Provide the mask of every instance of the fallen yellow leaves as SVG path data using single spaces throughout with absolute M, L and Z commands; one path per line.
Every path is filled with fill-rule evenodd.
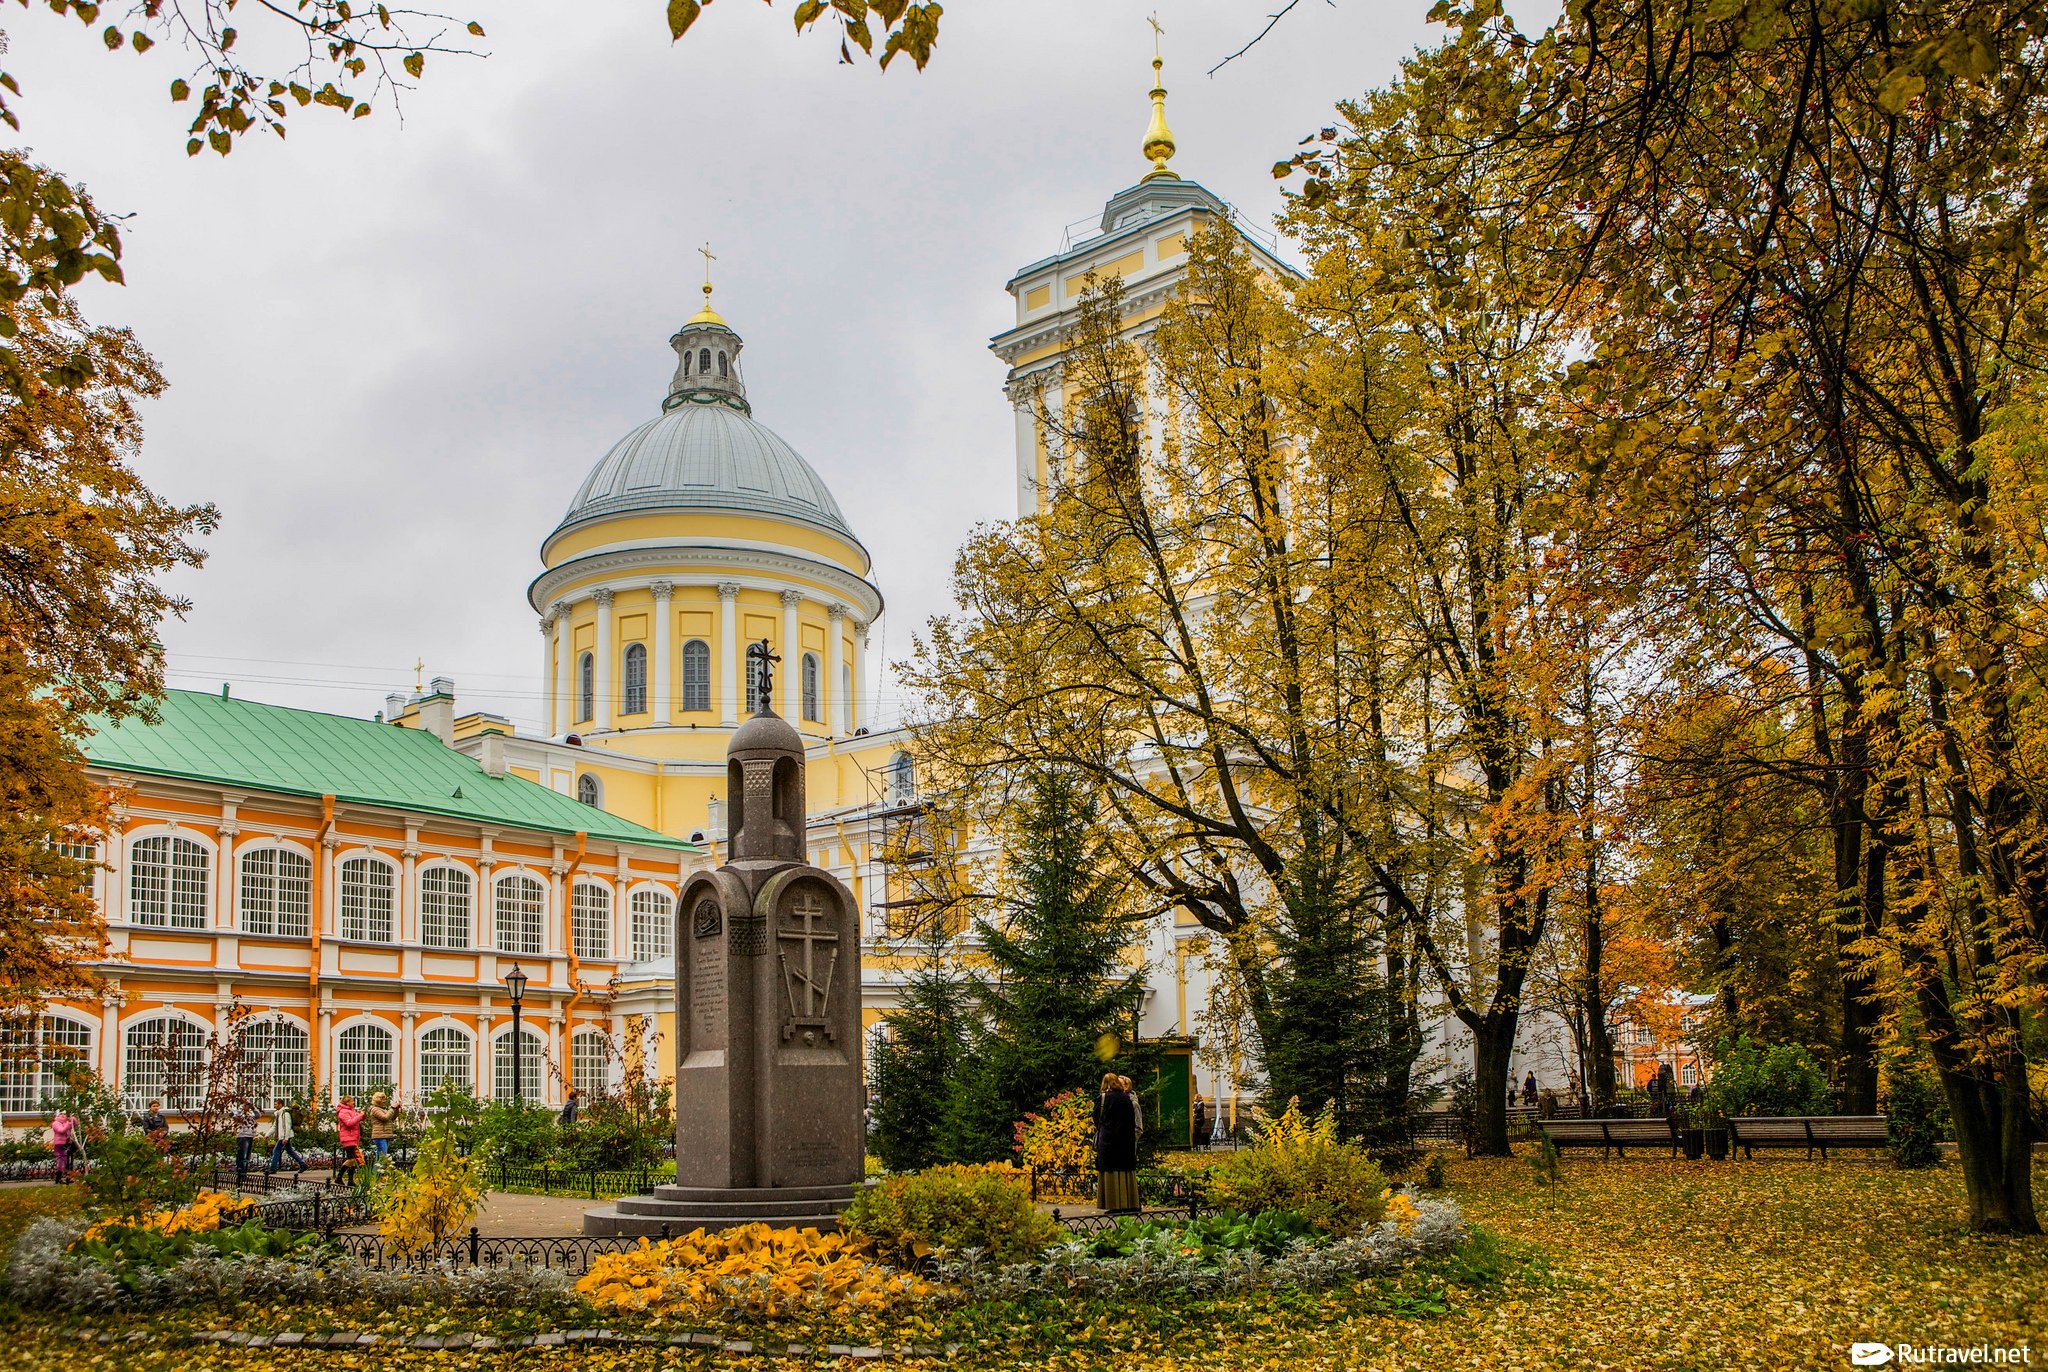
M 598 1258 L 577 1284 L 577 1291 L 599 1309 L 665 1314 L 743 1314 L 774 1318 L 800 1313 L 880 1314 L 908 1310 L 938 1294 L 942 1288 L 874 1261 L 863 1241 L 810 1228 L 793 1230 L 753 1224 L 720 1231 L 696 1230 L 681 1237 Z
M 132 1229 L 149 1230 L 169 1236 L 214 1232 L 221 1227 L 225 1213 L 240 1210 L 246 1203 L 231 1195 L 214 1191 L 202 1191 L 192 1203 L 178 1209 L 153 1211 L 139 1217 L 115 1217 L 98 1221 L 85 1231 L 82 1240 L 104 1239 L 115 1230 Z

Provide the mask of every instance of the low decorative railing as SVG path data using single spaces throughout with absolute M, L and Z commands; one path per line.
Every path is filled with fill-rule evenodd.
M 608 1196 L 649 1194 L 655 1186 L 673 1183 L 673 1171 L 651 1164 L 629 1169 L 572 1169 L 546 1163 L 536 1166 L 519 1166 L 500 1161 L 490 1166 L 489 1175 L 497 1190 L 581 1195 L 593 1200 Z
M 376 1234 L 336 1233 L 325 1236 L 326 1246 L 361 1266 L 389 1270 L 423 1270 L 445 1266 L 490 1269 L 524 1265 L 561 1271 L 572 1276 L 584 1274 L 598 1255 L 637 1250 L 643 1239 L 632 1236 L 576 1236 L 519 1237 L 485 1236 L 473 1225 L 465 1235 L 433 1247 L 408 1251 L 395 1250 Z M 666 1225 L 659 1237 L 670 1237 Z

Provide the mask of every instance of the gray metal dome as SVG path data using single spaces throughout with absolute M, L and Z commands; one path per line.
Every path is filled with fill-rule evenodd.
M 556 533 L 593 521 L 637 512 L 714 510 L 766 516 L 813 526 L 859 544 L 831 493 L 809 464 L 782 438 L 731 404 L 693 396 L 630 432 L 593 468 L 573 499 Z

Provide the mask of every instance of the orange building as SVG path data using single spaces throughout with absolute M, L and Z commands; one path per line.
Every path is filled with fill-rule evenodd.
M 521 1094 L 556 1103 L 570 1083 L 589 1089 L 615 1076 L 623 1042 L 658 1010 L 651 996 L 618 993 L 637 963 L 668 963 L 680 878 L 704 860 L 702 850 L 508 773 L 501 748 L 473 758 L 455 750 L 452 686 L 438 680 L 419 705 L 441 728 L 412 728 L 181 691 L 166 694 L 160 723 L 127 722 L 102 730 L 88 742 L 90 775 L 115 791 L 112 830 L 95 848 L 94 888 L 111 936 L 102 1001 L 54 1003 L 0 1064 L 0 1112 L 36 1116 L 70 1063 L 85 1060 L 137 1110 L 157 1098 L 173 1109 L 195 1092 L 210 1038 L 223 1031 L 232 1006 L 247 1012 L 238 1036 L 261 1094 L 271 1098 L 306 1086 L 357 1095 L 382 1087 L 415 1101 L 452 1076 L 486 1096 L 512 1094 L 512 1016 L 503 981 L 515 965 L 529 978 L 522 1007 Z M 489 720 L 464 720 L 465 732 L 490 729 Z

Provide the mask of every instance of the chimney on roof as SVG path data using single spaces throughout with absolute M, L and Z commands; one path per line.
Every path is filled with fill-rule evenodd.
M 455 690 L 452 678 L 436 677 L 429 682 L 429 691 L 416 702 L 421 728 L 432 734 L 445 745 L 452 746 L 454 741 L 454 722 Z
M 387 694 L 384 715 L 384 721 L 395 724 L 406 711 L 407 707 L 407 698 L 401 691 Z
M 502 778 L 507 774 L 507 754 L 505 736 L 495 730 L 482 733 L 478 760 L 484 771 L 490 776 Z

